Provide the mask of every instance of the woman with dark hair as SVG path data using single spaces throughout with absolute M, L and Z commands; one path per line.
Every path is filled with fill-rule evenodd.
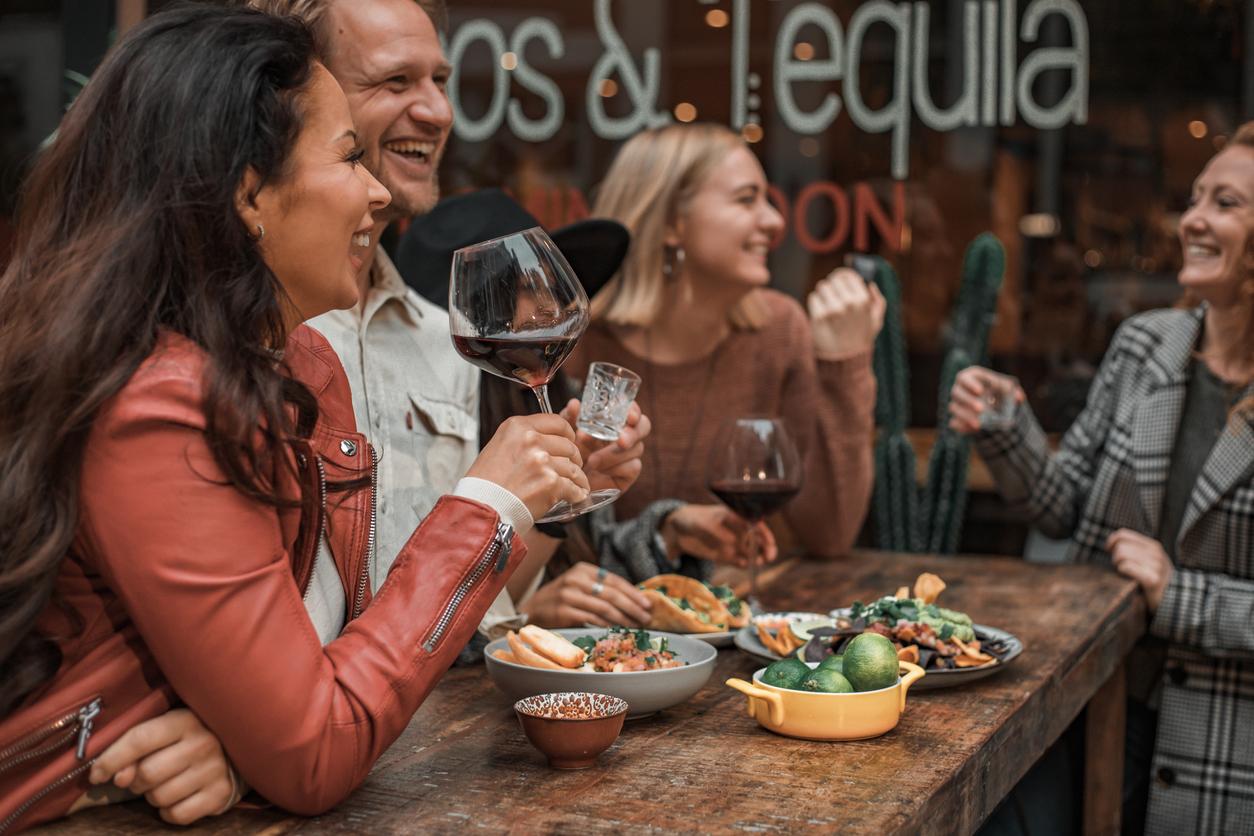
M 1108 350 L 1083 410 L 1052 455 L 1017 382 L 975 366 L 960 373 L 951 392 L 951 428 L 973 435 L 1004 496 L 1050 536 L 1070 539 L 1069 555 L 1074 561 L 1107 563 L 1142 587 L 1150 617 L 1149 632 L 1129 660 L 1128 744 L 1125 761 L 1124 832 L 1177 833 L 1247 833 L 1254 830 L 1254 689 L 1254 407 L 1254 122 L 1246 122 L 1198 176 L 1178 230 L 1184 258 L 1178 278 L 1186 294 L 1177 309 L 1146 312 L 1123 322 Z M 981 415 L 997 397 L 1018 403 L 1011 426 L 981 430 Z
M 587 487 L 572 429 L 557 415 L 507 421 L 464 478 L 415 531 L 373 600 L 364 578 L 373 547 L 373 450 L 356 428 L 344 371 L 322 337 L 299 323 L 333 308 L 353 305 L 374 213 L 390 196 L 362 167 L 346 100 L 299 22 L 236 9 L 193 5 L 153 16 L 114 47 L 33 169 L 23 194 L 13 259 L 0 280 L 0 662 L 0 832 L 64 814 L 86 790 L 94 759 L 126 730 L 182 701 L 213 731 L 246 781 L 278 806 L 304 814 L 326 810 L 358 785 L 456 656 L 526 551 L 516 532 L 559 499 L 582 500 Z

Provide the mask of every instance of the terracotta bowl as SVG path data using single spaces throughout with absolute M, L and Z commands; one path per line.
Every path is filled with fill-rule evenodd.
M 535 695 L 519 700 L 514 705 L 520 724 L 529 741 L 546 756 L 550 766 L 560 769 L 581 769 L 593 766 L 598 755 L 607 749 L 619 736 L 627 715 L 628 704 L 620 698 L 608 695 L 584 692 L 566 692 Z

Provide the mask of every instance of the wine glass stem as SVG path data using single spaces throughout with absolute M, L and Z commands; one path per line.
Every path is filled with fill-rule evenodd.
M 759 608 L 760 604 L 757 593 L 757 580 L 758 562 L 760 558 L 762 547 L 756 525 L 749 529 L 749 564 L 748 568 L 749 580 L 749 599 L 751 608 Z
M 531 390 L 535 395 L 539 403 L 541 412 L 552 414 L 553 410 L 548 397 L 547 384 L 541 384 L 538 386 L 532 387 Z

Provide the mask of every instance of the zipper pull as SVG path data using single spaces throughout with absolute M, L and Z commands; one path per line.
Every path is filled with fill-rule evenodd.
M 493 543 L 499 550 L 494 572 L 499 573 L 503 572 L 512 553 L 512 545 L 513 529 L 508 523 L 500 522 L 497 527 Z
M 78 733 L 76 755 L 80 761 L 85 759 L 87 745 L 93 729 L 93 720 L 101 713 L 101 699 L 97 698 L 80 710 L 78 716 L 80 725 Z

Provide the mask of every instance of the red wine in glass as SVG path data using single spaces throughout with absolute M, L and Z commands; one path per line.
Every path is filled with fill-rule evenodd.
M 781 419 L 767 417 L 747 417 L 729 420 L 721 427 L 711 454 L 707 484 L 711 492 L 739 516 L 755 526 L 749 564 L 749 606 L 756 611 L 761 610 L 756 588 L 757 565 L 761 557 L 761 545 L 757 538 L 756 527 L 765 517 L 785 506 L 800 491 L 802 474 L 800 458 Z
M 761 480 L 721 480 L 712 482 L 708 487 L 716 496 L 735 513 L 750 522 L 755 523 L 764 519 L 771 514 L 779 510 L 800 491 L 799 484 L 780 479 L 765 479 Z
M 546 386 L 573 349 L 590 322 L 589 303 L 582 286 L 559 249 L 542 229 L 535 228 L 501 237 L 454 251 L 449 290 L 450 331 L 455 349 L 467 361 L 492 374 L 532 389 L 543 412 L 552 413 Z M 561 501 L 536 522 L 565 521 L 613 501 L 620 493 L 616 488 L 593 491 L 585 500 L 574 505 Z
M 531 388 L 547 384 L 574 348 L 577 340 L 571 337 L 495 338 L 470 337 L 453 335 L 455 349 L 468 361 L 486 371 L 504 378 L 516 380 Z

